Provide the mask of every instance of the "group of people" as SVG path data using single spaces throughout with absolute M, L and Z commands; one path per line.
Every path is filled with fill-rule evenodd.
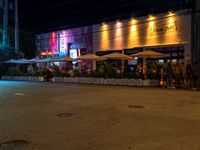
M 146 78 L 147 80 L 149 76 L 148 75 L 150 74 L 156 76 L 156 79 L 160 79 L 161 80 L 161 84 L 163 87 L 170 88 L 196 88 L 196 86 L 198 78 L 198 73 L 197 63 L 192 64 L 194 65 L 189 64 L 189 63 L 185 65 L 184 62 L 181 63 L 169 61 L 170 62 L 165 63 L 161 63 L 151 62 L 151 65 L 148 64 L 148 62 L 144 68 L 143 67 L 142 63 L 137 64 L 136 73 L 137 77 L 142 79 Z
M 184 88 L 182 87 L 194 88 L 196 87 L 197 77 L 198 79 L 197 71 L 197 67 L 196 62 L 193 66 L 190 64 L 188 63 L 186 66 L 183 62 L 181 63 L 177 63 L 179 62 L 173 63 L 171 61 L 166 64 L 165 63 L 161 69 L 161 78 L 163 82 L 163 87 L 172 88 Z

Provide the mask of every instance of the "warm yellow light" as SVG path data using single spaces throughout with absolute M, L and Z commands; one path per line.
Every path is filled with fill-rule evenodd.
M 116 26 L 114 37 L 114 45 L 115 49 L 121 49 L 122 47 L 123 42 L 123 38 L 122 34 L 123 30 L 122 25 L 123 23 L 118 20 L 117 22 L 116 20 L 115 28 Z
M 109 49 L 109 28 L 108 24 L 104 23 L 102 23 L 101 30 L 101 50 L 104 50 Z
M 136 31 L 136 20 L 132 18 L 130 22 L 131 24 L 131 31 L 134 32 Z
M 137 20 L 133 18 L 129 21 L 128 35 L 128 39 L 127 44 L 128 42 L 128 47 L 132 48 L 134 46 L 134 42 L 136 42 L 137 41 L 139 37 L 138 36 L 138 29 Z
M 175 14 L 173 12 L 169 11 L 168 16 L 174 16 Z
M 102 23 L 102 29 L 103 31 L 108 29 L 108 25 L 106 23 Z
M 152 21 L 156 18 L 155 17 L 151 15 L 149 15 L 149 20 Z
M 116 27 L 119 28 L 121 27 L 121 23 L 118 19 L 118 21 L 116 21 Z

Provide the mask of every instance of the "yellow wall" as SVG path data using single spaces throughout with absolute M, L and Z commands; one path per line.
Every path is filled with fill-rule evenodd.
M 143 17 L 139 18 L 133 18 L 129 20 L 118 21 L 96 25 L 93 26 L 93 47 L 94 51 L 113 50 L 118 50 L 131 48 L 135 47 L 152 46 L 158 45 L 179 44 L 186 44 L 187 50 L 189 49 L 191 33 L 191 27 L 190 22 L 191 18 L 189 14 L 185 14 L 179 15 L 183 12 L 179 12 L 167 13 L 148 16 Z

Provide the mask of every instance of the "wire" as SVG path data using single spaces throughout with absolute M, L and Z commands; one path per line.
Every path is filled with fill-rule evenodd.
M 130 5 L 130 3 L 126 4 L 125 4 L 115 8 L 116 7 L 113 8 L 103 9 L 97 12 L 108 12 L 106 11 L 110 10 L 114 9 L 119 8 L 117 9 L 125 7 Z M 49 23 L 44 24 L 41 26 L 39 27 L 45 27 L 49 25 L 51 25 L 57 22 L 58 22 L 59 19 L 54 19 L 54 21 Z M 62 22 L 65 21 L 71 22 L 69 21 L 75 19 L 73 18 L 75 17 L 71 18 L 62 19 Z M 141 3 L 141 4 L 144 3 L 145 0 L 141 1 L 137 2 L 139 3 L 134 2 L 135 5 L 137 5 Z M 169 4 L 162 7 L 170 7 L 174 6 L 174 4 L 170 4 L 172 3 Z M 142 11 L 135 11 L 135 14 L 138 13 L 144 12 L 144 10 L 140 10 Z M 127 12 L 125 15 L 125 13 L 120 15 L 120 16 L 124 16 L 128 14 L 130 14 L 130 12 Z M 69 25 L 68 26 L 64 26 L 61 28 L 65 28 L 71 26 Z M 86 13 L 84 15 L 90 14 L 92 13 L 90 12 Z M 94 15 L 96 13 L 91 14 Z M 148 10 L 149 10 L 149 9 L 145 9 Z M 151 9 L 153 8 L 149 8 Z M 77 17 L 79 17 L 78 15 Z
M 102 41 L 97 41 L 93 42 L 95 41 L 91 42 L 94 44 L 98 44 L 100 43 L 110 41 L 108 42 L 119 40 L 117 39 L 121 39 L 122 41 L 128 37 L 125 37 L 125 35 L 127 35 L 131 34 L 130 32 L 126 32 L 118 36 L 114 36 L 114 38 L 109 37 L 109 38 Z M 75 33 L 75 35 L 61 36 L 64 37 L 69 37 L 76 36 L 80 36 L 90 33 L 95 33 L 107 31 L 109 30 L 100 30 L 96 32 L 91 32 L 81 33 L 76 35 Z M 164 23 L 163 20 L 164 19 L 169 18 L 169 16 L 167 17 L 163 17 L 156 19 L 153 20 L 155 21 L 159 21 L 159 23 Z M 151 21 L 145 21 L 135 24 L 127 25 L 129 26 L 142 24 L 150 22 Z M 179 16 L 184 15 L 189 13 L 188 11 L 186 12 L 180 13 L 175 15 L 175 16 Z M 51 38 L 42 38 L 38 39 L 38 41 L 48 39 L 53 39 Z M 121 28 L 128 27 L 126 26 L 121 26 L 123 27 L 119 27 Z M 118 28 L 112 28 L 112 30 L 116 29 Z M 60 37 L 56 37 L 59 39 L 60 39 Z M 141 29 L 139 30 L 143 30 L 145 29 Z
M 113 30 L 121 28 L 130 27 L 128 26 L 138 25 L 150 22 L 149 20 L 145 21 L 142 21 L 138 23 L 133 24 L 125 25 L 119 27 L 115 27 L 107 29 L 94 31 L 90 32 L 80 33 L 63 36 L 62 37 L 69 37 L 80 36 L 88 34 L 92 34 L 102 32 Z M 161 17 L 153 20 L 156 21 L 166 19 L 171 17 L 169 16 L 165 16 L 167 17 Z M 187 12 L 182 12 L 175 15 L 173 16 L 179 16 L 184 15 L 189 13 L 191 12 L 185 11 Z M 37 40 L 46 39 L 53 39 L 50 37 L 48 38 L 41 38 Z M 123 23 L 130 21 L 128 20 L 124 20 Z M 57 37 L 54 37 L 59 39 L 60 37 L 56 36 Z M 49 33 L 43 33 L 46 34 L 51 34 Z M 43 34 L 38 34 L 41 35 Z
M 139 4 L 143 3 L 147 0 L 141 0 L 138 2 L 132 2 L 125 4 L 116 6 L 111 8 L 101 9 L 97 11 L 94 11 L 100 13 L 101 12 L 106 12 L 110 10 L 113 10 L 119 8 L 117 9 L 122 8 L 128 6 L 132 4 L 136 5 Z M 71 14 L 76 14 L 81 13 L 81 16 L 91 14 L 91 13 L 94 14 L 94 13 L 95 12 L 91 10 L 98 10 L 95 8 L 91 8 L 91 9 L 80 11 L 76 11 Z M 47 25 L 50 25 L 56 23 L 54 22 L 59 22 L 57 21 L 61 19 L 58 18 L 57 19 L 53 19 L 55 20 L 50 22 L 50 23 L 43 24 L 43 27 Z M 62 21 L 69 21 L 75 18 L 73 17 L 69 18 L 69 17 L 65 19 L 62 18 Z M 103 6 L 97 7 L 98 8 L 102 8 L 106 5 L 101 5 Z

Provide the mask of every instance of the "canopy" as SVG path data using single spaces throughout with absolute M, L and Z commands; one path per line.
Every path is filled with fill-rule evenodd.
M 107 59 L 105 58 L 103 58 L 99 56 L 92 54 L 85 54 L 87 55 L 83 55 L 77 58 L 79 60 L 90 60 L 99 61 L 103 61 Z
M 130 55 L 130 56 L 134 57 L 145 58 L 152 58 L 156 59 L 157 58 L 161 58 L 170 57 L 170 56 L 166 54 L 160 53 L 153 51 L 149 50 L 145 50 L 145 51 Z
M 104 58 L 110 59 L 121 60 L 126 60 L 133 59 L 133 58 L 127 55 L 126 55 L 116 52 L 102 56 Z

